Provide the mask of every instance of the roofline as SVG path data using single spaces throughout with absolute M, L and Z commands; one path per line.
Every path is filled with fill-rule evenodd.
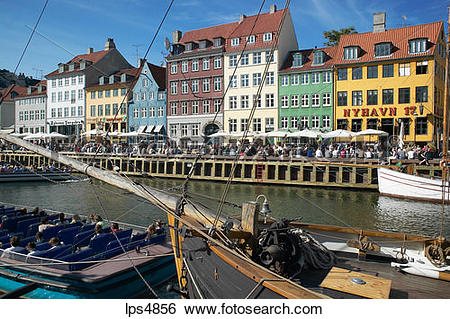
M 377 64 L 377 62 L 390 62 L 390 61 L 394 62 L 408 60 L 412 60 L 424 58 L 434 58 L 435 56 L 436 55 L 429 54 L 427 55 L 420 55 L 412 57 L 408 57 L 392 59 L 385 59 L 373 60 L 365 62 L 345 63 L 335 63 L 334 66 L 336 67 L 345 66 L 362 65 L 373 64 Z

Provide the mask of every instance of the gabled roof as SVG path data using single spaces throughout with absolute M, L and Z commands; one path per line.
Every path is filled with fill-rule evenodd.
M 371 32 L 355 34 L 350 34 L 341 36 L 336 53 L 335 64 L 347 64 L 364 63 L 385 60 L 399 59 L 433 55 L 440 32 L 443 27 L 443 22 L 439 21 L 433 23 L 390 29 L 383 32 Z M 428 38 L 429 43 L 429 47 L 426 52 L 413 54 L 408 53 L 409 47 L 407 41 L 419 38 Z M 375 43 L 391 42 L 394 49 L 391 55 L 387 57 L 375 57 Z M 343 60 L 344 54 L 344 48 L 350 46 L 360 46 L 362 54 L 358 60 Z
M 165 67 L 161 67 L 147 62 L 147 64 L 153 77 L 157 84 L 159 88 L 166 90 L 166 69 Z
M 6 88 L 0 90 L 0 101 L 4 95 L 5 96 L 3 101 L 6 102 L 13 102 L 15 98 L 11 98 L 11 93 L 16 93 L 17 95 L 21 95 L 27 92 L 27 88 L 25 87 L 20 86 L 12 84 Z
M 86 89 L 97 88 L 115 86 L 127 86 L 134 81 L 135 77 L 139 74 L 141 68 L 136 68 L 132 68 L 122 69 L 108 75 L 103 75 L 105 76 L 105 80 L 104 84 L 95 83 L 95 84 L 86 87 Z M 122 74 L 126 74 L 131 76 L 132 78 L 127 80 L 126 82 L 115 81 L 114 83 L 109 83 L 109 77 L 113 75 L 116 77 L 120 77 Z
M 46 96 L 47 92 L 47 82 L 46 80 L 42 80 L 39 82 L 34 86 L 32 86 L 32 91 L 29 95 L 28 92 L 28 88 L 25 88 L 25 90 L 21 90 L 21 91 L 17 97 L 18 98 L 23 98 L 35 96 Z M 44 86 L 44 89 L 40 92 L 38 92 L 38 86 Z
M 110 49 L 112 50 L 104 50 L 95 52 L 88 54 L 84 54 L 76 56 L 66 63 L 68 65 L 75 62 L 78 63 L 82 60 L 90 61 L 93 65 L 114 49 Z M 59 73 L 59 68 L 54 71 L 46 75 L 46 77 L 58 75 L 63 75 L 75 72 L 79 72 L 80 70 L 81 69 L 77 68 L 72 71 L 67 70 L 63 72 Z
M 285 72 L 289 73 L 306 71 L 309 70 L 313 70 L 328 69 L 332 67 L 335 62 L 334 56 L 335 58 L 337 47 L 322 47 L 324 48 L 307 49 L 301 50 L 291 51 L 285 63 L 279 72 Z M 313 65 L 313 55 L 314 51 L 318 51 L 319 49 L 325 53 L 325 63 L 317 65 Z M 303 62 L 302 66 L 296 67 L 292 67 L 293 55 L 293 54 L 297 53 L 302 53 Z

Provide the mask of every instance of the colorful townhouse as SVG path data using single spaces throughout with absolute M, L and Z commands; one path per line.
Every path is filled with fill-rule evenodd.
M 140 59 L 138 67 L 139 69 L 138 78 L 133 88 L 133 101 L 128 108 L 128 131 L 135 131 L 152 134 L 148 141 L 156 144 L 158 148 L 163 147 L 167 141 L 167 129 L 166 124 L 167 118 L 166 95 L 166 68 L 149 63 L 147 61 Z
M 86 94 L 86 103 L 87 107 L 86 114 L 86 130 L 98 129 L 111 132 L 127 132 L 127 118 L 129 103 L 133 96 L 132 94 L 127 94 L 128 90 L 132 90 L 132 86 L 139 69 L 137 68 L 128 68 L 113 73 L 107 76 L 100 76 L 96 84 L 90 85 L 85 88 Z M 122 138 L 123 142 L 127 139 Z M 88 138 L 93 138 L 93 135 Z M 117 140 L 117 138 L 112 139 Z
M 85 116 L 85 88 L 98 83 L 100 77 L 109 75 L 122 69 L 126 69 L 132 67 L 120 53 L 116 48 L 113 39 L 109 38 L 105 45 L 104 50 L 94 52 L 93 48 L 88 48 L 88 53 L 76 56 L 67 63 L 58 63 L 58 69 L 45 76 L 48 80 L 47 93 L 47 122 L 48 132 L 56 131 L 60 133 L 73 137 L 79 137 L 81 132 L 86 129 Z
M 284 66 L 279 72 L 279 129 L 301 130 L 306 128 L 324 131 L 331 131 L 333 120 L 333 59 L 336 49 L 335 47 L 326 47 L 306 50 L 292 51 Z
M 385 13 L 375 13 L 374 17 L 373 32 L 345 35 L 340 38 L 335 58 L 334 124 L 337 129 L 348 129 L 355 132 L 366 129 L 380 129 L 392 135 L 399 135 L 402 125 L 404 133 L 403 140 L 407 142 L 435 142 L 441 140 L 443 116 L 446 41 L 443 22 L 438 22 L 392 29 L 386 29 Z
M 46 117 L 47 95 L 46 86 L 48 81 L 42 80 L 34 86 L 30 86 L 25 89 L 22 89 L 20 94 L 15 99 L 15 132 L 22 133 L 39 133 L 37 132 L 45 133 L 46 129 Z
M 25 93 L 27 89 L 21 86 L 12 84 L 6 88 L 0 90 L 0 129 L 10 129 L 15 127 L 15 98 L 21 94 Z

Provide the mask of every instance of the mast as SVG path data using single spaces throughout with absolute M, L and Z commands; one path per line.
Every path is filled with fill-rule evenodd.
M 448 141 L 448 81 L 449 71 L 448 73 L 449 67 L 449 57 L 450 49 L 449 51 L 450 33 L 449 34 L 450 26 L 450 6 L 449 8 L 449 12 L 447 30 L 447 39 L 445 56 L 446 62 L 445 70 L 444 93 L 444 103 L 443 126 L 443 156 L 442 160 L 444 164 L 442 172 L 442 178 L 445 183 L 447 174 L 447 163 Z

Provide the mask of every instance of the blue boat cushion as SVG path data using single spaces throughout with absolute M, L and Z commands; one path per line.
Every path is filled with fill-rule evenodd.
M 19 246 L 26 247 L 26 245 L 30 242 L 34 242 L 35 240 L 35 236 L 29 236 L 31 237 L 22 238 L 20 241 Z
M 40 257 L 57 259 L 61 258 L 66 255 L 71 253 L 71 249 L 72 249 L 71 245 L 59 245 L 45 251 Z
M 75 236 L 79 231 L 81 227 L 79 226 L 74 226 L 76 227 L 71 227 L 63 229 L 58 232 L 57 237 L 65 244 L 73 244 L 73 243 Z
M 142 233 L 137 233 L 132 236 L 131 240 L 132 242 L 144 239 L 146 238 L 147 234 L 148 233 L 144 232 Z
M 27 235 L 28 227 L 33 224 L 38 223 L 40 220 L 39 216 L 34 218 L 26 219 L 27 220 L 22 220 L 17 222 L 16 232 L 20 232 Z
M 95 224 L 86 224 L 82 226 L 80 232 L 84 232 L 90 230 L 94 230 L 95 226 Z
M 89 230 L 87 231 L 79 232 L 75 237 L 74 241 L 73 243 L 74 247 L 81 247 L 86 246 L 89 244 L 90 240 L 94 233 L 94 231 L 93 230 Z
M 128 237 L 128 239 L 131 235 L 132 231 L 132 229 L 128 229 L 126 230 L 122 230 L 118 231 L 113 234 L 113 237 L 114 239 L 116 235 L 119 238 L 123 238 Z
M 44 240 L 49 240 L 53 237 L 56 237 L 59 231 L 65 227 L 65 225 L 55 225 L 57 226 L 49 227 L 43 230 Z
M 41 223 L 39 222 L 32 224 L 28 226 L 28 231 L 27 229 L 26 235 L 27 237 L 35 235 L 38 231 L 38 228 Z
M 48 242 L 44 242 L 36 245 L 36 250 L 41 251 L 45 251 L 51 248 L 51 246 Z
M 111 238 L 112 234 L 108 233 L 104 233 L 100 234 L 91 239 L 89 244 L 89 248 L 93 249 L 94 252 L 103 252 L 106 248 L 107 244 L 111 241 L 112 237 Z

